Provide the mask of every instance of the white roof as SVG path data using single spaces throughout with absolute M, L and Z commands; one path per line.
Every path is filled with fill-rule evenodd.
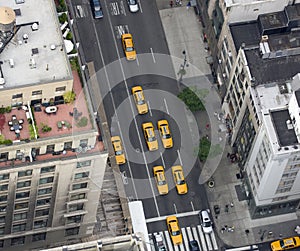
M 16 88 L 26 85 L 38 84 L 65 79 L 71 79 L 71 72 L 65 51 L 64 45 L 55 7 L 53 0 L 34 0 L 26 1 L 21 4 L 16 4 L 15 1 L 0 0 L 0 6 L 6 6 L 15 10 L 20 9 L 21 15 L 16 15 L 16 21 L 17 27 L 15 36 L 12 39 L 6 46 L 0 55 L 0 59 L 3 63 L 1 66 L 4 78 L 6 83 L 3 87 Z M 31 24 L 38 23 L 38 30 L 34 31 L 31 28 Z M 24 36 L 28 36 L 27 43 L 24 42 Z M 52 45 L 55 45 L 55 49 L 51 50 Z M 33 53 L 32 49 L 37 49 Z

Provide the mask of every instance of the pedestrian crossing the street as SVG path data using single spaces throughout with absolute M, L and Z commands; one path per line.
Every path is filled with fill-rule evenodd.
M 180 245 L 173 245 L 169 234 L 168 231 L 162 231 L 150 234 L 149 233 L 150 244 L 152 251 L 157 250 L 158 246 L 162 247 L 163 246 L 164 246 L 166 251 L 186 251 L 190 250 L 189 247 L 189 242 L 193 240 L 195 240 L 199 243 L 200 250 L 207 251 L 211 251 L 218 250 L 218 247 L 216 239 L 214 232 L 213 232 L 209 234 L 204 234 L 200 225 L 196 225 L 198 226 L 192 227 L 181 228 L 181 231 L 183 239 L 183 243 Z M 159 236 L 160 241 L 160 243 L 157 243 L 157 236 Z M 158 250 L 162 250 L 164 249 L 160 249 Z

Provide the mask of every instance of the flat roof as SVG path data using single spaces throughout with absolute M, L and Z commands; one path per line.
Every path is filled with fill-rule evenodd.
M 280 11 L 278 12 L 268 13 L 260 15 L 258 17 L 259 24 L 262 32 L 268 30 L 284 27 L 287 25 L 287 17 L 284 11 Z
M 290 79 L 298 73 L 300 68 L 300 55 L 295 55 L 275 58 L 267 59 L 262 59 L 259 49 L 252 49 L 250 50 L 245 50 L 245 54 L 247 59 L 247 63 L 249 67 L 252 77 L 255 77 L 256 83 L 259 84 L 263 84 L 272 82 L 285 81 Z
M 283 109 L 285 110 L 273 111 L 270 112 L 273 124 L 279 141 L 279 145 L 282 146 L 282 147 L 300 143 L 298 141 L 293 127 L 292 126 L 290 130 L 287 125 L 287 121 L 291 121 L 291 118 L 287 109 Z
M 55 6 L 53 0 L 31 0 L 17 5 L 14 1 L 0 0 L 0 6 L 10 7 L 14 10 L 20 9 L 21 15 L 16 15 L 16 23 L 17 25 L 14 36 L 4 49 L 0 55 L 1 67 L 5 83 L 4 88 L 17 88 L 22 86 L 46 83 L 72 78 L 71 70 L 69 65 L 67 56 L 64 47 L 64 42 L 58 20 Z M 38 23 L 38 30 L 33 31 L 30 26 L 34 23 Z M 24 35 L 28 37 L 26 44 L 24 41 Z
M 232 36 L 236 50 L 237 52 L 243 43 L 247 46 L 258 46 L 258 45 L 260 41 L 261 37 L 257 21 L 250 21 L 252 22 L 247 22 L 230 24 L 230 26 L 229 26 Z

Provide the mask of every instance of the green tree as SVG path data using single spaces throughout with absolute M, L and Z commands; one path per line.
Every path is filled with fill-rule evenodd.
M 65 103 L 73 103 L 76 97 L 76 94 L 72 91 L 68 91 L 63 95 Z
M 206 137 L 202 137 L 200 140 L 199 147 L 199 152 L 198 154 L 200 161 L 205 161 L 207 159 L 211 145 L 211 143 Z
M 186 87 L 182 92 L 178 94 L 178 98 L 182 100 L 192 112 L 200 110 L 201 111 L 205 110 L 205 107 L 199 98 L 196 92 L 196 88 L 191 89 L 193 88 Z

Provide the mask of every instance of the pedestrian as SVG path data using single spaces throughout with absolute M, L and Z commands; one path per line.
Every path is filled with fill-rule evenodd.
M 187 8 L 188 11 L 191 6 L 190 0 L 187 4 L 186 8 Z
M 170 2 L 170 6 L 172 9 L 173 5 L 173 1 L 171 0 Z
M 228 159 L 230 157 L 230 153 L 228 151 L 227 156 Z
M 234 207 L 234 205 L 232 201 L 230 204 L 231 207 Z

